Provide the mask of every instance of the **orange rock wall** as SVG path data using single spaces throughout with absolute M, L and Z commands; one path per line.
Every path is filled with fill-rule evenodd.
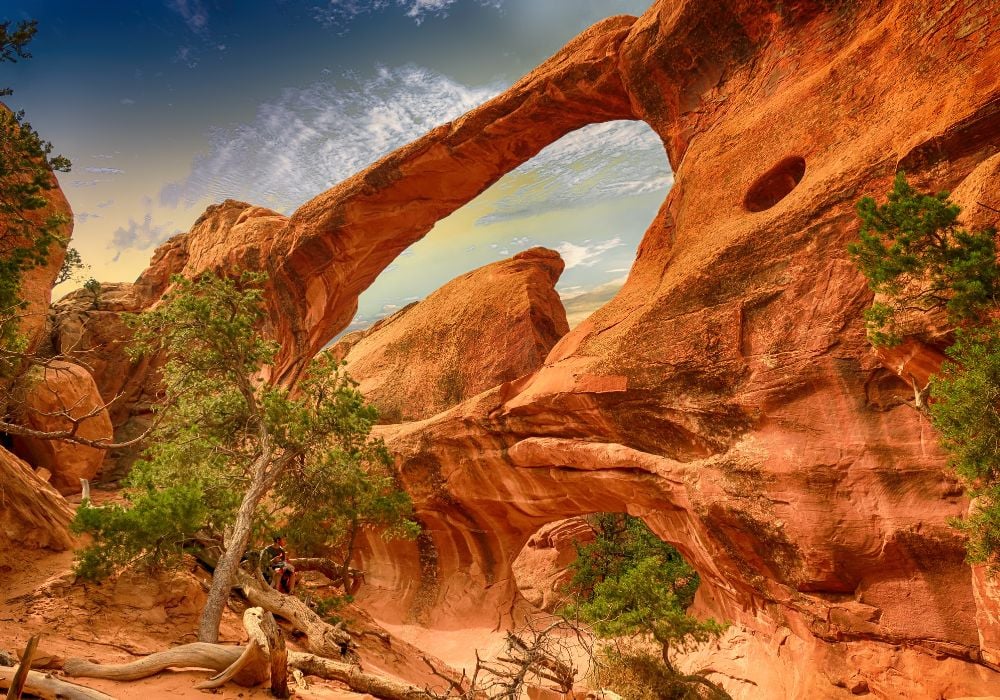
M 421 301 L 408 306 L 370 328 L 347 335 L 330 351 L 347 362 L 346 371 L 357 381 L 367 400 L 379 407 L 384 422 L 398 422 L 429 417 L 483 391 L 538 369 L 555 343 L 568 331 L 566 315 L 554 286 L 565 265 L 557 252 L 535 247 L 460 276 Z
M 984 2 L 657 0 L 641 18 L 614 17 L 590 29 L 505 93 L 313 199 L 288 218 L 232 201 L 209 210 L 190 233 L 159 251 L 156 264 L 139 280 L 154 298 L 170 271 L 269 269 L 272 334 L 283 342 L 276 378 L 285 382 L 354 315 L 358 296 L 396 256 L 448 214 L 560 136 L 591 122 L 642 118 L 661 136 L 675 173 L 674 187 L 646 234 L 627 282 L 614 299 L 557 343 L 538 372 L 494 388 L 427 420 L 383 429 L 426 532 L 412 545 L 366 540 L 364 565 L 369 571 L 368 603 L 383 616 L 453 627 L 509 623 L 519 603 L 510 565 L 531 535 L 547 522 L 595 511 L 624 511 L 643 517 L 660 536 L 676 544 L 702 575 L 699 609 L 735 623 L 768 649 L 751 670 L 759 697 L 846 697 L 857 691 L 888 698 L 987 695 L 998 687 L 996 616 L 988 586 L 973 583 L 960 538 L 946 521 L 965 512 L 969 502 L 946 470 L 932 430 L 911 407 L 912 387 L 871 353 L 860 318 L 872 295 L 844 253 L 856 234 L 855 202 L 863 195 L 885 193 L 897 168 L 904 168 L 919 185 L 988 194 L 998 189 L 995 154 L 1000 145 L 1000 5 Z M 910 366 L 928 367 L 915 353 Z

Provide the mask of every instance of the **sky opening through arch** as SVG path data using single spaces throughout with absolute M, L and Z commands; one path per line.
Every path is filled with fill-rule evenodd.
M 30 122 L 75 164 L 60 180 L 76 216 L 74 243 L 91 267 L 89 274 L 103 281 L 130 281 L 144 269 L 156 245 L 191 225 L 207 205 L 232 197 L 287 213 L 311 197 L 441 123 L 453 119 L 506 88 L 592 23 L 613 14 L 640 14 L 649 0 L 266 0 L 247 4 L 215 0 L 163 0 L 140 3 L 111 2 L 85 5 L 66 0 L 48 3 L 14 0 L 0 10 L 0 20 L 38 19 L 39 25 L 30 60 L 0 65 L 0 85 L 15 89 L 5 103 L 27 112 Z M 438 225 L 425 239 L 413 245 L 363 294 L 353 327 L 363 327 L 471 269 L 537 244 L 559 250 L 568 264 L 558 287 L 569 309 L 607 298 L 631 265 L 637 244 L 673 180 L 661 144 L 648 127 L 634 121 L 589 126 L 564 137 Z

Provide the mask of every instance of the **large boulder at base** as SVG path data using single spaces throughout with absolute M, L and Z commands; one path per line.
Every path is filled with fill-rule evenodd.
M 364 396 L 379 408 L 386 423 L 427 418 L 483 391 L 536 370 L 557 341 L 568 331 L 566 315 L 554 286 L 565 265 L 556 251 L 534 248 L 459 276 L 427 297 L 404 308 L 366 330 L 348 335 L 329 352 L 347 361 L 346 371 L 357 381 Z
M 16 565 L 18 559 L 24 556 L 24 548 L 46 548 L 63 550 L 72 547 L 72 540 L 68 531 L 68 525 L 73 516 L 72 510 L 63 497 L 25 462 L 5 449 L 0 448 L 0 525 L 0 560 L 8 560 L 10 565 Z
M 24 426 L 38 431 L 55 432 L 73 429 L 73 419 L 80 420 L 75 434 L 90 440 L 110 440 L 113 432 L 109 415 L 92 377 L 86 369 L 78 365 L 62 361 L 52 361 L 45 368 L 40 378 L 30 384 L 25 393 L 21 410 L 21 420 Z M 99 473 L 106 451 L 68 441 L 18 436 L 13 439 L 13 450 L 37 468 L 46 468 L 51 474 L 52 484 L 63 493 L 77 493 L 81 489 L 80 479 L 91 479 Z

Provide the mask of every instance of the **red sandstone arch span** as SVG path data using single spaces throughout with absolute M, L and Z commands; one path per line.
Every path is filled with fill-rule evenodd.
M 441 219 L 559 136 L 591 122 L 629 118 L 645 120 L 662 137 L 675 173 L 675 186 L 644 239 L 628 281 L 616 298 L 559 342 L 538 372 L 475 397 L 429 420 L 392 428 L 386 436 L 428 531 L 419 544 L 386 552 L 373 542 L 368 563 L 397 605 L 382 605 L 387 614 L 491 618 L 514 598 L 509 565 L 526 538 L 545 521 L 594 510 L 623 510 L 640 515 L 662 536 L 674 542 L 703 575 L 703 607 L 743 625 L 774 648 L 764 662 L 792 674 L 769 687 L 772 697 L 839 697 L 864 687 L 880 697 L 980 695 L 999 682 L 1000 609 L 981 577 L 963 562 L 962 542 L 946 520 L 965 511 L 968 502 L 947 472 L 927 424 L 904 403 L 911 391 L 872 356 L 859 316 L 871 297 L 843 251 L 855 234 L 853 207 L 858 196 L 885 191 L 898 162 L 925 186 L 958 185 L 956 194 L 976 217 L 976 196 L 999 183 L 1000 10 L 995 3 L 914 4 L 898 1 L 657 0 L 641 18 L 613 18 L 593 27 L 503 95 L 386 158 L 308 203 L 289 218 L 233 202 L 209 211 L 186 237 L 164 248 L 141 284 L 153 298 L 162 290 L 167 270 L 267 266 L 272 276 L 272 332 L 283 342 L 278 376 L 290 382 L 301 364 L 352 317 L 358 293 L 399 253 Z M 801 162 L 805 171 L 767 207 L 745 207 L 748 190 L 783 162 Z

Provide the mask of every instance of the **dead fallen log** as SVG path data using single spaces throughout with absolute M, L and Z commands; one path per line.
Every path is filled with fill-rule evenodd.
M 23 692 L 48 700 L 115 700 L 113 697 L 92 689 L 61 680 L 47 673 L 35 671 L 28 671 L 23 686 Z M 16 671 L 15 667 L 0 666 L 0 688 L 11 688 Z
M 294 652 L 288 652 L 289 665 L 308 675 L 312 675 L 329 680 L 335 680 L 345 684 L 354 692 L 367 693 L 383 700 L 437 700 L 439 696 L 411 684 L 362 671 L 359 666 L 329 659 L 313 654 Z
M 221 672 L 228 668 L 239 658 L 243 651 L 242 647 L 197 642 L 179 646 L 124 664 L 97 664 L 81 658 L 69 658 L 64 665 L 64 671 L 69 676 L 99 678 L 120 681 L 130 681 L 149 677 L 170 668 L 198 668 Z M 244 677 L 239 676 L 233 679 L 239 684 Z
M 327 623 L 300 599 L 294 596 L 281 593 L 271 588 L 265 587 L 250 575 L 241 570 L 238 574 L 238 584 L 250 603 L 286 620 L 306 635 L 308 648 L 311 652 L 325 657 L 336 658 L 346 655 L 352 647 L 351 637 L 341 626 Z
M 95 664 L 82 659 L 68 659 L 64 669 L 67 676 L 100 678 L 121 681 L 136 680 L 154 675 L 172 667 L 181 668 L 202 668 L 224 673 L 244 656 L 246 648 L 206 643 L 192 643 L 154 654 L 127 664 Z M 326 658 L 314 654 L 289 651 L 287 657 L 289 666 L 306 674 L 343 683 L 355 692 L 368 693 L 383 700 L 436 700 L 437 696 L 421 688 L 407 683 L 365 672 L 355 665 Z M 243 676 L 238 674 L 231 679 L 239 684 Z M 103 699 L 108 696 L 99 695 L 92 697 Z M 88 700 L 92 696 L 75 696 Z M 264 682 L 258 677 L 257 684 Z

